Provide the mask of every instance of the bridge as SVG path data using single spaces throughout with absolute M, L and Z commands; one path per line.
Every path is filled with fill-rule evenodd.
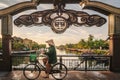
M 28 59 L 29 55 L 20 55 L 16 53 L 12 53 L 11 42 L 11 37 L 13 33 L 12 28 L 13 30 L 13 16 L 17 14 L 26 10 L 33 9 L 37 9 L 37 6 L 41 3 L 53 3 L 54 5 L 54 9 L 49 10 L 41 11 L 27 15 L 23 15 L 19 17 L 14 21 L 15 25 L 34 25 L 38 24 L 39 21 L 39 18 L 44 18 L 43 19 L 42 23 L 39 23 L 40 24 L 49 25 L 54 32 L 57 33 L 63 33 L 69 26 L 74 24 L 78 24 L 79 26 L 84 24 L 85 25 L 91 26 L 95 25 L 99 27 L 105 23 L 106 21 L 107 20 L 98 15 L 89 15 L 88 13 L 84 12 L 76 11 L 72 10 L 68 10 L 64 8 L 65 6 L 65 4 L 71 3 L 75 4 L 79 2 L 80 2 L 80 6 L 82 6 L 84 10 L 85 9 L 94 10 L 99 12 L 108 16 L 108 26 L 109 30 L 108 31 L 108 35 L 110 38 L 109 48 L 110 54 L 113 56 L 94 56 L 95 60 L 92 59 L 88 60 L 90 56 L 89 57 L 83 56 L 72 56 L 73 57 L 85 58 L 85 60 L 81 66 L 79 66 L 78 71 L 82 71 L 106 70 L 114 72 L 119 72 L 120 72 L 120 63 L 119 59 L 120 53 L 120 26 L 120 8 L 117 8 L 111 5 L 106 4 L 102 2 L 90 0 L 32 0 L 30 1 L 22 2 L 11 6 L 7 8 L 0 10 L 1 27 L 2 33 L 1 31 L 2 37 L 2 52 L 0 55 L 0 71 L 6 71 L 11 73 L 10 76 L 12 75 L 11 71 L 15 72 L 17 72 L 13 70 L 22 70 L 24 66 L 23 64 L 28 61 L 24 60 L 27 59 Z M 79 59 L 75 60 L 69 59 L 71 60 L 64 60 L 64 58 L 62 57 L 72 57 L 70 56 L 59 56 L 58 57 L 65 65 L 67 62 L 69 70 L 73 70 L 73 67 L 75 66 L 71 66 L 73 63 L 78 64 L 82 62 Z M 46 15 L 43 17 L 43 13 L 47 13 L 54 14 L 53 11 L 55 11 L 55 13 L 58 13 L 56 18 L 51 18 L 51 16 L 47 15 Z M 116 77 L 115 74 L 115 73 L 114 74 L 110 72 L 108 74 L 113 76 L 118 80 L 119 76 L 119 74 L 118 73 Z M 69 16 L 69 18 L 67 18 L 63 16 L 61 18 L 61 13 L 63 12 Z M 107 67 L 105 63 L 104 62 L 103 64 L 104 58 L 108 58 L 108 63 Z M 98 59 L 102 59 L 100 61 L 101 64 L 97 65 L 99 64 L 96 65 Z M 80 16 L 81 20 L 80 22 L 76 19 Z M 60 30 L 57 28 L 55 27 L 59 26 L 61 27 Z M 57 22 L 60 24 L 59 25 L 55 23 Z M 82 75 L 86 75 L 88 73 L 86 73 Z M 106 80 L 108 79 L 110 80 L 109 76 Z M 62 23 L 64 24 L 60 25 L 62 21 Z M 76 74 L 82 74 L 80 73 L 76 72 L 78 73 Z M 92 17 L 92 21 L 91 23 L 91 19 Z M 90 65 L 88 65 L 89 63 L 90 61 Z M 77 79 L 81 79 L 80 77 Z M 107 74 L 108 73 L 105 73 L 103 74 Z M 66 21 L 70 20 L 69 21 L 69 22 Z M 40 13 L 39 15 L 37 14 Z M 69 78 L 70 80 L 70 75 Z M 84 20 L 85 18 L 85 22 Z M 47 21 L 48 19 L 48 23 Z M 60 23 L 59 21 L 60 19 Z M 16 59 L 17 57 L 17 61 Z M 21 66 L 22 64 L 22 68 Z
M 112 56 L 87 56 L 83 55 L 85 56 L 75 55 L 57 55 L 57 60 L 58 58 L 57 62 L 59 62 L 65 64 L 68 69 L 68 70 L 73 71 L 71 70 L 82 71 L 109 71 L 110 69 L 110 62 L 112 58 L 110 57 Z M 11 54 L 12 64 L 12 70 L 23 70 L 23 69 L 26 65 L 30 63 L 30 54 L 33 54 L 37 51 L 32 50 L 34 51 L 21 51 L 13 52 L 12 56 Z M 42 65 L 43 65 L 43 64 L 42 60 L 44 56 L 43 55 L 39 55 L 41 56 L 37 56 L 39 57 L 37 58 Z
M 67 77 L 63 80 L 119 80 L 120 78 L 120 74 L 119 73 L 115 73 L 108 71 L 86 71 L 88 72 L 82 71 L 69 71 Z M 0 79 L 3 80 L 28 80 L 23 76 L 23 72 L 21 71 L 13 71 L 10 73 L 2 72 L 2 75 L 0 71 Z M 41 76 L 44 76 L 44 72 L 42 72 L 38 79 L 35 80 L 54 80 L 56 79 L 53 79 L 53 77 L 51 75 L 49 79 L 48 78 L 46 79 Z M 5 75 L 7 76 L 2 76 Z
M 60 62 L 66 65 L 68 69 L 68 73 L 64 80 L 74 80 L 72 79 L 79 80 L 111 80 L 115 79 L 113 80 L 118 80 L 120 78 L 120 74 L 118 73 L 116 73 L 110 72 L 110 64 L 111 64 L 110 62 L 112 58 L 110 57 L 112 56 L 85 56 L 69 55 L 59 55 L 57 56 L 58 62 Z M 23 74 L 23 69 L 26 65 L 30 63 L 30 54 L 37 52 L 35 50 L 33 51 L 16 51 L 12 52 L 11 58 L 12 64 L 12 72 L 0 72 L 0 79 L 3 80 L 9 80 L 7 79 L 15 80 L 19 79 L 20 80 L 26 80 L 26 79 Z M 46 80 L 43 76 L 45 75 L 44 71 L 42 71 L 38 79 L 36 80 Z M 42 64 L 42 60 L 41 60 L 44 56 L 42 55 L 38 57 L 40 63 Z M 46 79 L 49 80 L 54 80 L 54 78 L 50 75 L 49 79 Z M 85 61 L 83 63 L 82 60 L 84 57 Z M 78 67 L 75 69 L 74 69 L 77 65 Z M 106 61 L 107 58 L 107 63 Z M 82 65 L 81 63 L 82 61 Z

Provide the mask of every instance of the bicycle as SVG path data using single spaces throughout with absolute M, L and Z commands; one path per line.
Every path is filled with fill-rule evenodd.
M 34 80 L 38 78 L 42 70 L 46 72 L 46 69 L 38 60 L 37 58 L 34 62 L 32 62 L 24 67 L 23 72 L 23 74 L 25 77 L 26 78 L 29 80 Z M 57 61 L 57 63 L 50 65 L 52 66 L 51 69 L 50 73 L 54 79 L 58 80 L 62 80 L 66 77 L 67 73 L 67 67 L 63 64 L 59 62 L 59 64 Z

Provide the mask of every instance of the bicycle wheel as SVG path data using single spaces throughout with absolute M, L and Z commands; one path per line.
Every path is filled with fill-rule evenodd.
M 23 70 L 23 74 L 25 77 L 26 78 L 29 80 L 34 80 L 38 78 L 41 72 L 41 70 L 38 65 L 34 64 L 29 64 L 26 66 L 25 67 Z
M 53 65 L 51 69 L 51 75 L 57 80 L 61 80 L 65 78 L 67 74 L 67 68 L 64 64 L 58 63 L 57 63 Z

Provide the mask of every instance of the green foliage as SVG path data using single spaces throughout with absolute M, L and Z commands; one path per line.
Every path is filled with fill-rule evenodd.
M 16 50 L 21 50 L 26 46 L 22 43 L 14 42 L 13 45 L 13 49 Z
M 46 46 L 47 45 L 43 44 L 34 43 L 33 45 L 32 43 L 32 48 L 33 50 L 42 48 L 46 48 Z
M 30 46 L 32 46 L 32 50 L 37 49 L 39 49 L 39 45 L 36 43 L 35 43 Z
M 17 37 L 13 37 L 12 44 L 12 49 L 15 51 L 28 50 L 35 50 L 41 48 L 46 48 L 46 45 L 44 44 L 39 44 L 36 42 L 29 39 L 26 39 L 24 42 L 24 39 Z
M 66 48 L 73 48 L 74 46 L 74 44 L 69 43 L 71 44 L 66 44 Z
M 46 48 L 46 44 L 41 44 L 40 43 L 39 48 Z
M 107 54 L 108 51 L 106 50 L 102 50 L 96 49 L 98 50 L 94 50 L 93 52 L 99 55 L 103 55 Z
M 106 41 L 101 39 L 99 40 L 95 40 L 93 35 L 89 35 L 88 39 L 86 40 L 82 39 L 76 44 L 71 44 L 71 43 L 64 45 L 64 48 L 70 48 L 83 49 L 109 49 L 109 45 L 107 41 L 106 43 Z
M 82 49 L 86 47 L 86 43 L 84 39 L 82 39 L 78 42 L 77 46 L 78 44 L 78 48 Z

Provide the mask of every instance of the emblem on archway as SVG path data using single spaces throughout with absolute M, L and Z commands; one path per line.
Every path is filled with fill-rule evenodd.
M 52 30 L 56 32 L 56 33 L 60 33 L 65 31 L 68 26 L 67 20 L 65 18 L 61 17 L 56 17 L 52 22 L 51 26 Z
M 18 26 L 22 27 L 20 26 L 25 25 L 27 27 L 31 26 L 32 25 L 41 25 L 41 24 L 45 25 L 50 26 L 52 30 L 56 33 L 61 33 L 65 32 L 67 28 L 68 28 L 72 25 L 78 26 L 87 25 L 85 26 L 90 26 L 97 25 L 95 26 L 99 27 L 106 23 L 106 19 L 98 15 L 89 15 L 88 13 L 81 11 L 72 10 L 68 9 L 65 9 L 65 3 L 61 0 L 62 1 L 56 0 L 54 3 L 54 9 L 51 9 L 42 11 L 38 11 L 28 15 L 23 15 L 14 20 L 14 24 L 17 26 Z

